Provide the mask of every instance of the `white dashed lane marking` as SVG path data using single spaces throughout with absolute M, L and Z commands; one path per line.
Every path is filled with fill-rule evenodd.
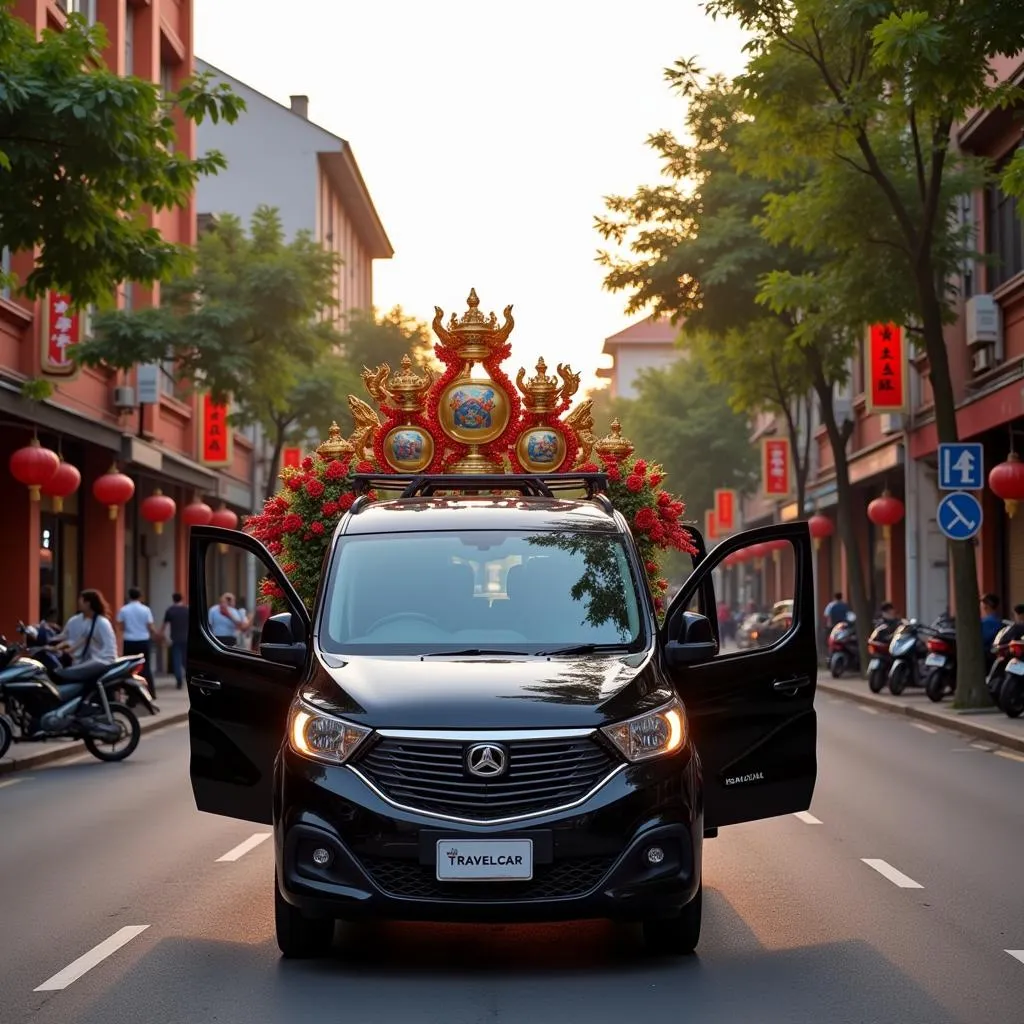
M 1004 951 L 1022 963 L 1024 963 L 1024 949 L 1020 950 L 1008 950 L 1010 949 Z
M 149 925 L 134 925 L 124 927 L 83 955 L 36 988 L 34 992 L 58 991 L 66 988 L 140 934 L 149 928 Z
M 1001 757 L 1019 762 L 1024 762 L 1024 755 L 1008 751 L 998 750 L 994 752 L 997 756 Z
M 929 726 L 925 725 L 921 723 L 910 723 L 913 727 L 929 734 L 936 734 L 937 730 Z
M 869 866 L 895 885 L 901 888 L 920 889 L 924 887 L 882 859 L 862 858 L 862 862 Z
M 247 853 L 271 837 L 272 833 L 257 833 L 252 836 L 217 859 L 217 862 L 233 862 L 238 860 Z
M 27 781 L 23 778 L 18 778 L 0 782 L 0 789 L 10 787 L 15 785 L 23 781 Z
M 877 709 L 868 707 L 861 705 L 857 705 L 858 709 L 859 710 L 865 713 L 873 715 L 877 715 L 879 713 Z
M 806 811 L 794 812 L 795 817 L 802 822 L 809 825 L 818 825 L 822 824 L 821 820 L 817 818 L 812 814 Z

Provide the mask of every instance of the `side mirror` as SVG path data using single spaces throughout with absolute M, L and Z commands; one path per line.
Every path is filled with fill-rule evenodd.
M 265 660 L 275 663 L 297 667 L 301 667 L 306 660 L 307 648 L 306 639 L 301 630 L 294 621 L 291 613 L 281 613 L 267 619 L 264 624 L 261 636 L 260 654 Z
M 678 639 L 669 640 L 665 647 L 665 656 L 669 665 L 673 667 L 707 662 L 718 654 L 718 647 L 710 621 L 706 616 L 690 612 L 684 612 Z

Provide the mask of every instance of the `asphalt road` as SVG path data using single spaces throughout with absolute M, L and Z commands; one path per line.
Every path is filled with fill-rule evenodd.
M 251 1024 L 341 1020 L 349 1024 L 440 1024 L 665 1021 L 848 1024 L 1023 1024 L 1024 1013 L 1024 756 L 981 749 L 957 734 L 864 710 L 849 702 L 819 697 L 821 769 L 811 818 L 793 816 L 729 829 L 705 846 L 705 921 L 699 953 L 695 958 L 658 960 L 646 955 L 636 929 L 599 923 L 519 927 L 405 925 L 339 929 L 333 957 L 317 962 L 281 962 L 272 934 L 272 852 L 261 827 L 196 813 L 187 782 L 187 736 L 183 726 L 146 736 L 136 755 L 123 765 L 100 765 L 89 756 L 0 780 L 0 1023 L 107 1024 L 111 1022 Z

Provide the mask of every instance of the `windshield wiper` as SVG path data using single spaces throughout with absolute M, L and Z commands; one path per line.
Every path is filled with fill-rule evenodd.
M 537 652 L 537 656 L 576 655 L 616 651 L 628 651 L 628 644 L 609 644 L 585 643 Z
M 529 656 L 530 652 L 517 651 L 498 649 L 469 648 L 459 650 L 431 652 L 420 656 L 423 657 L 445 657 L 468 656 L 497 655 L 510 655 Z

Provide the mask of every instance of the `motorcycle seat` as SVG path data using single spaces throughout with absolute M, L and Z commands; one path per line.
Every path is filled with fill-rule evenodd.
M 59 685 L 71 683 L 80 684 L 91 682 L 103 675 L 113 667 L 122 664 L 137 661 L 137 656 L 121 656 L 112 662 L 88 662 L 84 664 L 53 670 L 52 675 L 53 681 Z

